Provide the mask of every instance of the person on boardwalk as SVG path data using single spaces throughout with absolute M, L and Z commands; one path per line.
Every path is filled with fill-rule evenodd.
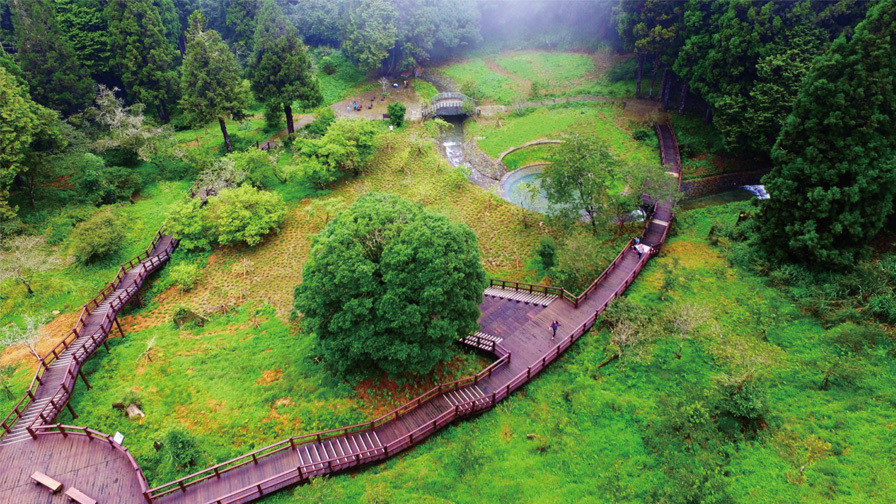
M 562 324 L 557 320 L 555 320 L 551 323 L 550 327 L 552 330 L 552 335 L 551 340 L 554 340 L 556 336 L 557 330 L 558 328 L 562 326 Z

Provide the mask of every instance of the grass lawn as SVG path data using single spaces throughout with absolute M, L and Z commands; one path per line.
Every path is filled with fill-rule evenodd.
M 318 72 L 317 77 L 319 81 L 324 99 L 322 106 L 328 106 L 362 92 L 372 89 L 379 88 L 379 84 L 372 82 L 340 51 L 336 51 L 327 56 L 337 64 L 337 70 L 334 74 L 329 75 L 322 71 Z
M 451 78 L 461 87 L 461 91 L 470 93 L 471 89 L 466 88 L 472 83 L 473 94 L 471 97 L 489 102 L 504 104 L 509 104 L 517 97 L 527 98 L 527 89 L 520 83 L 515 81 L 509 77 L 500 74 L 488 66 L 483 58 L 472 57 L 462 61 L 439 67 L 439 70 Z
M 503 161 L 509 171 L 512 171 L 529 164 L 540 162 L 551 162 L 558 149 L 557 144 L 549 144 L 545 145 L 536 145 L 515 151 L 504 157 Z
M 495 158 L 508 148 L 521 145 L 536 139 L 561 139 L 564 134 L 573 133 L 598 136 L 610 142 L 614 153 L 620 160 L 628 162 L 657 163 L 659 154 L 656 145 L 656 135 L 650 130 L 646 141 L 640 142 L 633 139 L 630 130 L 633 126 L 623 118 L 621 107 L 617 104 L 601 102 L 572 102 L 572 103 L 536 108 L 521 117 L 511 115 L 499 118 L 478 119 L 474 122 L 468 122 L 465 134 L 469 137 L 485 137 L 478 140 L 479 146 L 489 155 Z

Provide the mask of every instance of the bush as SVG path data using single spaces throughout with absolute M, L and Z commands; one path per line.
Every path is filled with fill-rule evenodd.
M 397 102 L 389 105 L 388 104 L 387 111 L 390 118 L 390 124 L 397 128 L 402 127 L 406 111 L 406 107 L 402 104 Z
M 278 194 L 257 190 L 247 185 L 234 189 L 223 189 L 217 197 L 210 198 L 208 206 L 204 213 L 204 220 L 211 229 L 218 243 L 224 245 L 242 241 L 251 247 L 262 242 L 263 237 L 278 226 L 285 215 L 285 208 L 282 198 Z
M 328 75 L 334 75 L 338 70 L 338 65 L 330 56 L 324 56 L 319 62 L 319 66 L 322 71 Z
M 87 220 L 76 225 L 70 236 L 70 251 L 80 263 L 88 263 L 108 255 L 116 249 L 120 239 L 118 233 L 121 222 L 108 210 L 95 214 Z
M 352 206 L 338 214 L 323 231 L 314 238 L 311 252 L 303 271 L 304 282 L 295 289 L 295 309 L 304 315 L 303 324 L 317 336 L 318 348 L 330 366 L 342 374 L 381 370 L 391 374 L 426 372 L 453 355 L 454 341 L 476 330 L 482 293 L 486 285 L 475 234 L 463 224 L 458 224 L 393 195 L 369 193 L 360 197 Z
M 195 285 L 200 273 L 200 269 L 198 265 L 193 263 L 180 263 L 171 267 L 169 271 L 170 278 L 174 284 L 178 286 L 182 293 L 191 290 Z
M 262 187 L 265 178 L 277 161 L 269 152 L 259 149 L 252 148 L 245 151 L 232 153 L 227 157 L 233 160 L 235 170 L 243 172 L 250 183 L 256 187 Z
M 178 425 L 167 429 L 163 435 L 161 443 L 162 445 L 161 453 L 167 462 L 177 470 L 181 470 L 190 467 L 196 466 L 202 458 L 202 453 L 195 438 L 189 431 Z
M 315 113 L 315 120 L 303 128 L 307 133 L 316 137 L 321 137 L 326 133 L 330 125 L 334 122 L 336 117 L 334 111 L 329 108 L 323 108 Z
M 133 169 L 117 166 L 107 167 L 101 157 L 86 152 L 79 166 L 74 168 L 80 173 L 75 180 L 75 185 L 80 193 L 86 200 L 95 205 L 111 204 L 121 200 L 128 200 L 143 184 L 143 180 Z

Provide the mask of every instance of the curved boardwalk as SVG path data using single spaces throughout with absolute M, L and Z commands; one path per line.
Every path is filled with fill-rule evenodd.
M 481 305 L 480 332 L 464 339 L 465 344 L 493 353 L 498 359 L 481 373 L 455 382 L 443 384 L 382 417 L 368 423 L 291 438 L 147 491 L 144 477 L 126 450 L 100 434 L 81 428 L 45 425 L 32 428 L 36 441 L 28 434 L 14 438 L 19 442 L 0 446 L 0 465 L 14 468 L 0 474 L 0 502 L 52 502 L 48 492 L 36 490 L 27 477 L 33 470 L 40 470 L 69 486 L 73 484 L 101 502 L 138 503 L 245 503 L 287 486 L 299 483 L 311 476 L 334 473 L 390 457 L 417 444 L 449 423 L 485 411 L 525 384 L 591 328 L 606 306 L 629 286 L 650 258 L 649 253 L 639 258 L 630 243 L 582 295 L 576 296 L 560 288 L 493 280 Z M 673 217 L 670 204 L 659 203 L 647 224 L 641 241 L 655 248 L 663 245 Z M 680 165 L 673 131 L 666 126 L 658 126 L 664 165 L 680 179 Z M 550 340 L 550 321 L 559 320 L 563 325 L 554 341 Z M 18 424 L 13 431 L 22 432 Z

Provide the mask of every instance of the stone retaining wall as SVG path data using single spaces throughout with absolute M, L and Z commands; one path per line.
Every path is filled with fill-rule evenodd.
M 737 188 L 744 185 L 755 185 L 761 183 L 761 178 L 771 170 L 771 167 L 757 170 L 734 172 L 692 180 L 681 181 L 681 189 L 686 197 L 699 197 Z

